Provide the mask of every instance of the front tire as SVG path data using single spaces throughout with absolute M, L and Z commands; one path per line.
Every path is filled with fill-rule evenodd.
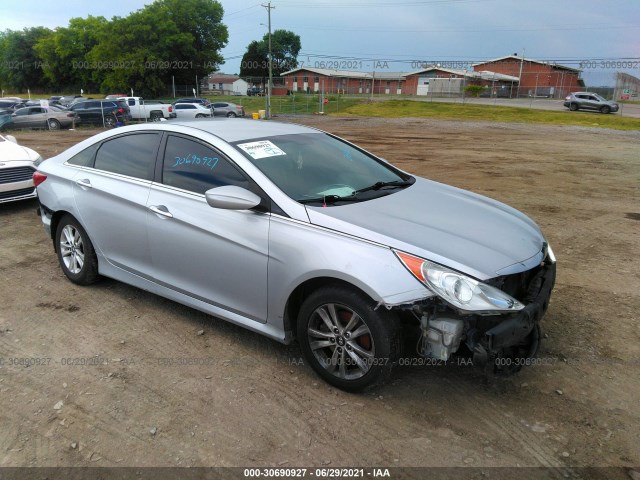
M 312 368 L 329 384 L 346 391 L 358 391 L 381 382 L 389 375 L 399 353 L 400 345 L 400 330 L 396 315 L 383 308 L 374 310 L 375 304 L 362 293 L 356 290 L 337 286 L 328 286 L 315 291 L 303 302 L 297 321 L 297 335 L 303 355 Z
M 600 112 L 603 114 L 608 114 L 612 111 L 611 110 L 609 106 L 603 106 L 602 108 L 601 106 Z
M 196 113 L 195 118 L 203 118 L 206 116 L 203 114 L 197 114 Z
M 93 246 L 86 232 L 72 215 L 65 215 L 60 221 L 57 227 L 55 240 L 58 259 L 61 267 L 65 275 L 74 283 L 81 285 L 88 285 L 93 283 L 99 279 L 97 257 Z

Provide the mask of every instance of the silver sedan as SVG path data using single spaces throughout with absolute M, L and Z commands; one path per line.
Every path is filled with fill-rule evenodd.
M 445 362 L 453 355 L 465 356 L 491 370 L 511 374 L 536 353 L 541 339 L 540 322 L 548 306 L 555 279 L 555 256 L 537 225 L 524 214 L 489 198 L 414 176 L 336 136 L 303 126 L 236 119 L 209 120 L 138 125 L 101 133 L 42 163 L 35 176 L 43 225 L 54 243 L 62 270 L 71 281 L 86 286 L 103 275 L 161 295 L 285 343 L 297 339 L 306 361 L 327 383 L 352 392 L 379 382 L 407 356 L 402 351 L 404 344 L 418 345 L 413 355 Z
M 4 128 L 45 128 L 51 130 L 58 130 L 62 128 L 70 128 L 80 123 L 80 118 L 75 112 L 38 106 L 29 106 L 15 111 L 11 116 L 11 122 L 6 124 Z

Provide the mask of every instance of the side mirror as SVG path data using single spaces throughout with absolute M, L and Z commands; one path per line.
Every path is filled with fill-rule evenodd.
M 213 188 L 205 192 L 205 197 L 207 202 L 211 207 L 232 210 L 248 210 L 260 204 L 261 198 L 252 192 L 241 187 L 229 185 L 220 187 Z

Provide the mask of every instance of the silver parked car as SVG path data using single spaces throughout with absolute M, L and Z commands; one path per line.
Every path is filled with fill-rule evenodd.
M 39 212 L 47 234 L 52 238 L 62 270 L 76 284 L 90 284 L 103 274 L 216 316 L 287 344 L 297 338 L 307 361 L 316 372 L 334 386 L 355 392 L 384 378 L 398 361 L 407 336 L 422 356 L 446 362 L 454 354 L 472 356 L 474 363 L 499 372 L 517 371 L 537 351 L 541 336 L 539 324 L 548 306 L 555 279 L 555 256 L 537 225 L 524 214 L 489 198 L 411 175 L 336 136 L 303 126 L 236 119 L 180 121 L 120 128 L 94 136 L 40 165 L 38 175 Z
M 581 109 L 586 110 L 593 110 L 598 111 L 604 114 L 613 113 L 618 111 L 619 107 L 618 103 L 606 100 L 606 99 L 596 93 L 586 92 L 575 92 L 568 95 L 565 99 L 563 105 L 572 111 L 576 111 Z
M 4 127 L 17 129 L 24 128 L 45 128 L 51 130 L 58 130 L 62 128 L 71 128 L 81 123 L 80 116 L 75 112 L 57 109 L 53 107 L 29 106 L 15 111 L 11 116 L 11 122 Z

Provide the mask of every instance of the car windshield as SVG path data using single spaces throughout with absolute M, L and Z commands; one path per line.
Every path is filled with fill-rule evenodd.
M 392 193 L 413 183 L 415 179 L 384 162 L 330 135 L 321 133 L 283 135 L 267 138 L 259 138 L 235 142 L 234 146 L 285 193 L 298 202 L 312 204 L 335 205 L 347 202 L 362 201 Z

